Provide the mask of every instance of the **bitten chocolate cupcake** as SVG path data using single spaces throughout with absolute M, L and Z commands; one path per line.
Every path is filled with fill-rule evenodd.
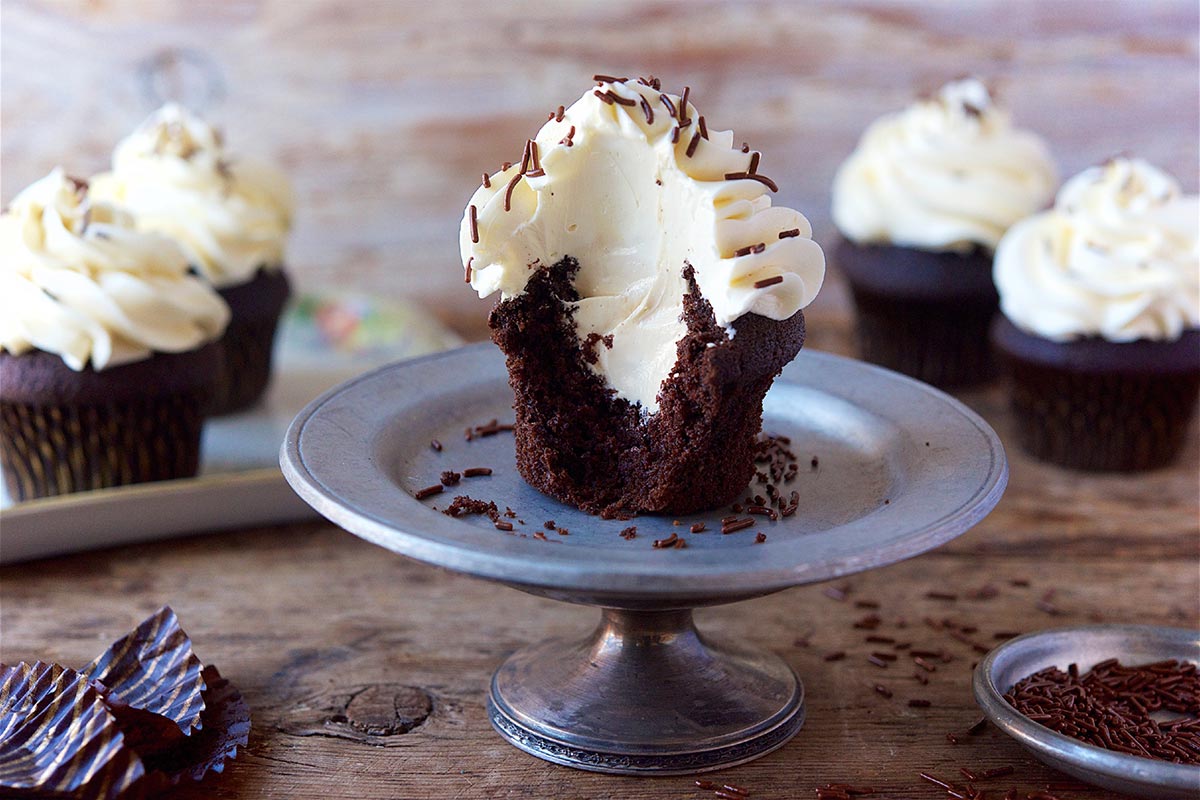
M 824 277 L 824 259 L 806 219 L 797 211 L 771 205 L 775 183 L 759 171 L 760 154 L 734 145 L 733 132 L 712 130 L 687 97 L 662 91 L 657 79 L 626 80 L 597 76 L 598 84 L 568 108 L 559 107 L 515 162 L 485 176 L 464 214 L 460 236 L 467 281 L 483 296 L 502 293 L 489 319 L 493 338 L 505 353 L 514 395 L 517 466 L 528 484 L 564 502 L 608 516 L 639 512 L 688 513 L 732 501 L 753 476 L 753 442 L 761 426 L 762 399 L 780 369 L 797 354 L 805 338 L 802 308 L 814 299 Z
M 1178 456 L 1200 389 L 1200 197 L 1183 195 L 1176 180 L 1143 160 L 1120 158 L 1082 172 L 1064 184 L 1052 209 L 1015 225 L 999 243 L 994 270 L 1003 314 L 994 324 L 993 339 L 1012 380 L 1011 399 L 1021 446 L 1037 458 L 1077 469 L 1133 471 L 1166 466 Z
M 19 194 L 0 218 L 0 457 L 10 495 L 25 499 L 139 482 L 195 476 L 198 467 L 203 410 L 216 386 L 220 358 L 217 342 L 229 320 L 229 307 L 207 283 L 189 273 L 186 257 L 171 238 L 138 230 L 128 211 L 90 198 L 87 185 L 56 170 Z
M 964 387 L 988 381 L 995 373 L 987 332 L 999 301 L 991 277 L 993 251 L 1008 226 L 1048 205 L 1057 184 L 1056 170 L 1045 146 L 1034 134 L 1013 128 L 1008 112 L 995 104 L 987 87 L 974 77 L 949 82 L 936 94 L 873 123 L 834 177 L 831 214 L 842 236 L 832 258 L 848 278 L 856 306 L 859 347 L 863 358 L 942 387 Z
M 249 408 L 261 398 L 269 382 L 273 340 L 290 287 L 283 267 L 285 239 L 290 228 L 292 200 L 289 184 L 277 169 L 229 154 L 218 130 L 173 103 L 157 111 L 115 148 L 112 171 L 93 178 L 93 196 L 125 206 L 135 215 L 140 229 L 169 235 L 180 243 L 192 267 L 216 288 L 232 309 L 232 319 L 221 344 L 225 370 L 214 401 L 214 413 L 222 414 Z

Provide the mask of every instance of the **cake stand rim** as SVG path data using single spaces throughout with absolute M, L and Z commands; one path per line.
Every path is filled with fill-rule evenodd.
M 280 464 L 285 479 L 305 502 L 331 521 L 356 536 L 391 551 L 439 567 L 566 600 L 603 595 L 619 606 L 621 598 L 657 600 L 686 607 L 707 598 L 716 603 L 763 595 L 794 586 L 824 581 L 896 563 L 939 547 L 978 524 L 998 503 L 1008 484 L 1009 470 L 1003 443 L 985 420 L 962 402 L 940 390 L 909 377 L 869 363 L 821 351 L 803 350 L 796 360 L 841 365 L 885 381 L 905 384 L 934 398 L 957 413 L 981 435 L 990 452 L 987 472 L 969 497 L 952 511 L 877 550 L 818 562 L 747 571 L 729 559 L 707 565 L 657 564 L 648 560 L 620 564 L 618 569 L 604 570 L 579 555 L 548 558 L 545 548 L 539 558 L 474 550 L 451 540 L 429 538 L 397 526 L 391 521 L 349 505 L 313 475 L 300 450 L 306 426 L 330 402 L 364 382 L 378 379 L 386 373 L 442 360 L 494 352 L 499 359 L 500 353 L 491 343 L 478 343 L 376 368 L 331 389 L 310 402 L 290 423 L 280 449 Z M 720 578 L 722 585 L 696 588 L 690 580 Z M 410 501 L 423 509 L 410 494 L 396 487 L 397 502 Z M 787 376 L 787 367 L 777 383 L 804 386 Z M 604 604 L 588 598 L 581 601 L 590 604 Z

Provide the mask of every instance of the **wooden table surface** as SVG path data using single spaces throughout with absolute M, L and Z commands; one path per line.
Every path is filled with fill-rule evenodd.
M 235 531 L 0 568 L 0 661 L 42 658 L 80 666 L 164 602 L 173 605 L 203 661 L 214 663 L 244 691 L 255 716 L 250 746 L 224 775 L 180 797 L 305 798 L 709 798 L 686 778 L 639 779 L 588 774 L 542 762 L 511 747 L 492 732 L 483 709 L 488 676 L 511 650 L 548 636 L 586 632 L 597 620 L 596 610 L 554 602 L 415 563 L 367 544 L 326 523 Z M 994 729 L 948 743 L 979 718 L 970 690 L 970 667 L 979 657 L 970 646 L 928 626 L 924 618 L 979 628 L 969 637 L 991 647 L 996 634 L 1095 621 L 1196 626 L 1200 578 L 1197 568 L 1197 438 L 1193 432 L 1185 458 L 1171 469 L 1138 476 L 1087 476 L 1036 463 L 1010 447 L 1011 485 L 997 509 L 977 528 L 936 552 L 848 579 L 845 601 L 830 599 L 822 586 L 804 587 L 739 604 L 696 612 L 704 632 L 742 638 L 780 653 L 802 677 L 807 690 L 807 722 L 797 737 L 774 754 L 717 775 L 751 789 L 755 798 L 807 797 L 818 783 L 843 781 L 880 787 L 888 798 L 944 798 L 916 776 L 921 770 L 953 779 L 961 766 L 978 769 L 1011 764 L 1018 772 L 989 785 L 1031 791 L 1064 781 Z M 952 654 L 922 686 L 908 657 L 880 670 L 865 658 L 888 645 L 865 642 L 872 633 Z M 962 396 L 1011 443 L 1010 420 L 999 389 Z M 812 346 L 846 352 L 850 346 L 846 318 L 815 319 Z M 1062 798 L 1101 798 L 1105 794 L 1066 783 Z M 872 612 L 883 618 L 877 631 L 854 629 L 854 623 Z M 998 590 L 994 598 L 968 599 L 986 585 Z M 354 724 L 386 732 L 370 738 L 355 732 Z M 930 591 L 955 593 L 954 602 L 925 597 Z M 929 699 L 930 708 L 909 708 L 909 699 Z M 1037 608 L 1048 592 L 1054 614 Z M 894 693 L 889 700 L 874 691 L 878 683 Z M 843 661 L 825 660 L 835 651 L 846 651 Z M 855 603 L 879 603 L 877 613 Z

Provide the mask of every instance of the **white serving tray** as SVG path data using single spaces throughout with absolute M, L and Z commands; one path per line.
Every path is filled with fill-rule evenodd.
M 462 341 L 425 313 L 413 307 L 350 295 L 302 297 L 290 307 L 281 325 L 273 381 L 262 404 L 246 412 L 210 421 L 205 426 L 200 476 L 193 479 L 149 483 L 16 503 L 0 490 L 0 565 L 103 547 L 184 536 L 204 532 L 298 521 L 318 516 L 286 485 L 278 465 L 278 452 L 289 423 L 306 404 L 326 390 L 376 366 L 457 346 Z

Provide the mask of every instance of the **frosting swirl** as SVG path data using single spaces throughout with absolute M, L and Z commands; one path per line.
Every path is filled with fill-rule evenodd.
M 581 266 L 574 282 L 581 299 L 572 311 L 581 342 L 591 334 L 613 337 L 611 347 L 597 348 L 594 369 L 618 395 L 654 413 L 660 386 L 675 366 L 677 341 L 687 333 L 680 314 L 688 288 L 681 272 L 690 263 L 699 290 L 731 337 L 736 319 L 750 312 L 781 321 L 812 302 L 824 279 L 824 258 L 807 221 L 797 210 L 773 206 L 767 189 L 774 183 L 757 173 L 759 154 L 734 148 L 732 131 L 712 131 L 686 98 L 662 92 L 654 81 L 604 81 L 550 119 L 526 148 L 527 159 L 489 176 L 471 198 L 460 228 L 460 249 L 470 284 L 483 297 L 499 291 L 505 299 L 521 294 L 534 270 L 573 255 Z
M 994 250 L 1006 228 L 1047 205 L 1058 181 L 1056 169 L 1045 145 L 1035 134 L 1013 128 L 1008 112 L 994 104 L 986 85 L 970 77 L 946 84 L 933 98 L 920 100 L 901 112 L 886 115 L 868 127 L 855 150 L 836 172 L 832 194 L 832 217 L 839 230 L 853 242 L 889 244 L 935 251 L 966 251 L 977 245 Z
M 1141 159 L 1120 158 L 1078 174 L 1062 186 L 1053 208 L 1016 224 L 1003 238 L 995 256 L 994 277 L 1001 296 L 1001 310 L 1017 327 L 1051 340 L 1064 341 L 1086 336 L 1099 336 L 1113 342 L 1178 339 L 1186 329 L 1200 327 L 1200 196 L 1183 194 L 1179 184 L 1169 175 Z
M 139 228 L 168 235 L 180 242 L 190 261 L 211 283 L 221 288 L 242 284 L 252 279 L 260 267 L 277 268 L 283 260 L 285 239 L 291 225 L 292 201 L 289 185 L 280 172 L 262 163 L 229 158 L 218 130 L 176 104 L 168 104 L 152 115 L 114 149 L 112 170 L 92 179 L 92 196 L 128 207 L 136 217 Z
M 0 349 L 18 355 L 34 348 L 60 355 L 70 368 L 79 372 L 89 364 L 96 370 L 149 357 L 154 352 L 184 352 L 219 338 L 229 320 L 229 307 L 204 281 L 189 274 L 186 256 L 169 237 L 137 230 L 132 216 L 114 205 L 90 201 L 87 184 L 67 177 L 59 167 L 21 192 L 0 219 Z

